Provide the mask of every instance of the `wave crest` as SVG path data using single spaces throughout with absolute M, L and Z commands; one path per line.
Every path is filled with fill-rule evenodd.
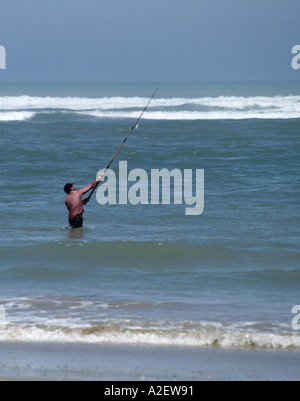
M 27 326 L 16 326 L 10 325 L 0 331 L 0 341 L 46 342 L 64 342 L 100 344 L 154 345 L 198 347 L 239 348 L 244 348 L 288 350 L 300 350 L 300 335 L 288 333 L 277 334 L 273 333 L 252 331 L 246 327 L 238 329 L 234 328 L 225 328 L 220 324 L 215 323 L 205 324 L 192 324 L 187 322 L 178 327 L 172 328 L 130 328 L 122 327 L 117 324 L 107 326 L 103 325 L 81 328 L 53 327 L 45 325 Z
M 188 98 L 162 98 L 154 99 L 144 115 L 144 119 L 155 120 L 193 120 L 254 119 L 300 119 L 300 96 L 279 96 L 267 97 L 259 96 L 253 97 L 231 96 L 220 96 L 218 97 Z M 22 118 L 21 114 L 17 120 L 32 118 L 32 114 L 28 117 L 30 113 L 69 113 L 97 118 L 105 118 L 109 119 L 124 118 L 136 119 L 149 99 L 141 97 L 110 97 L 94 98 L 72 97 L 54 97 L 12 96 L 10 97 L 0 97 L 0 113 L 2 117 L 1 121 L 13 121 L 13 113 L 24 113 Z
M 15 111 L 10 111 L 12 112 L 0 112 L 0 122 L 6 122 L 21 121 L 25 121 L 30 119 L 34 117 L 36 113 L 27 111 L 23 111 L 19 112 Z

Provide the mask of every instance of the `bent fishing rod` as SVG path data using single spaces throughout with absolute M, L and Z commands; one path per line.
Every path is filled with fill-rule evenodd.
M 149 106 L 151 102 L 155 96 L 158 90 L 158 88 L 157 88 L 150 99 L 142 112 L 139 117 L 136 121 L 132 127 L 130 131 L 119 148 L 110 162 L 106 168 L 104 172 L 104 176 L 105 175 L 107 171 L 111 166 L 114 161 L 124 145 L 131 134 L 137 126 L 143 115 Z M 98 183 L 96 187 L 93 189 L 88 198 L 85 199 L 86 204 L 91 198 L 93 194 L 97 187 L 98 187 L 99 183 Z

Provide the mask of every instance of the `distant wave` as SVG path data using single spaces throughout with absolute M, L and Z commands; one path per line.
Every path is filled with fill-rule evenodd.
M 23 111 L 18 112 L 16 111 L 13 111 L 9 112 L 0 112 L 0 122 L 26 121 L 34 117 L 36 113 L 35 112 Z
M 282 96 L 266 97 L 260 96 L 254 97 L 220 96 L 218 97 L 188 98 L 161 98 L 153 100 L 143 118 L 151 120 L 188 120 L 259 119 L 295 119 L 300 118 L 300 96 Z M 73 113 L 103 119 L 129 118 L 136 119 L 149 99 L 138 97 L 114 97 L 92 98 L 70 97 L 58 97 L 8 96 L 0 98 L 0 121 L 23 121 L 32 117 L 38 113 Z
M 291 113 L 275 112 L 271 113 L 261 112 L 233 112 L 229 111 L 217 112 L 190 112 L 186 111 L 176 112 L 165 112 L 149 112 L 143 116 L 144 119 L 149 120 L 174 120 L 178 121 L 217 120 L 233 120 L 256 119 L 295 119 L 300 118 L 300 113 Z M 83 112 L 83 114 L 98 118 L 129 118 L 136 119 L 139 115 L 135 112 Z

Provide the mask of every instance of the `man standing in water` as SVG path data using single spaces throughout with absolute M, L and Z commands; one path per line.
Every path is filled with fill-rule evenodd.
M 73 184 L 69 183 L 65 185 L 64 190 L 67 194 L 65 202 L 69 212 L 69 223 L 72 228 L 81 228 L 83 225 L 83 215 L 84 211 L 83 206 L 89 202 L 89 199 L 82 200 L 82 196 L 91 190 L 97 187 L 103 178 L 102 177 L 85 187 L 77 191 Z

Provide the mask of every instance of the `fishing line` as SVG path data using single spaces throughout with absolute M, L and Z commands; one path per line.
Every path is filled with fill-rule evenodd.
M 107 171 L 110 167 L 117 156 L 126 142 L 129 137 L 134 130 L 137 126 L 143 115 L 149 106 L 151 102 L 155 96 L 158 90 L 158 88 L 157 88 L 150 99 L 145 107 L 139 117 L 136 121 L 132 127 L 130 131 L 124 140 L 112 159 L 106 168 L 103 174 L 105 175 Z M 93 189 L 88 198 L 85 199 L 85 202 L 88 202 L 91 198 L 93 194 L 97 187 L 98 187 L 99 183 L 98 183 L 96 187 Z

